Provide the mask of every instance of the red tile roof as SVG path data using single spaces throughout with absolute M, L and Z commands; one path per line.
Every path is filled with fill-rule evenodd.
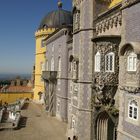
M 33 91 L 32 87 L 26 86 L 3 86 L 5 87 L 0 87 L 0 92 L 32 92 Z

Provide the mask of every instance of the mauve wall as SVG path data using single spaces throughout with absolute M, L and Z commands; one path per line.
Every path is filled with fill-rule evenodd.
M 56 97 L 56 101 L 59 100 L 60 102 L 60 110 L 59 115 L 61 120 L 67 121 L 67 110 L 68 102 L 67 98 L 68 94 L 68 79 L 67 81 L 68 75 L 68 54 L 67 41 L 68 35 L 62 34 L 64 35 L 62 35 L 55 39 L 51 42 L 47 44 L 47 48 L 46 57 L 48 61 L 49 66 L 49 70 L 51 70 L 51 59 L 53 56 L 54 60 L 54 70 L 57 71 L 58 71 L 58 58 L 61 57 L 61 78 L 63 79 L 60 79 L 61 83 L 59 86 L 57 83 L 56 89 L 56 93 L 54 94 L 58 95 Z M 57 32 L 56 34 L 52 36 L 54 37 L 57 36 Z M 62 29 L 61 32 L 63 32 Z M 51 48 L 54 47 L 54 49 Z M 56 105 L 57 107 L 57 104 Z

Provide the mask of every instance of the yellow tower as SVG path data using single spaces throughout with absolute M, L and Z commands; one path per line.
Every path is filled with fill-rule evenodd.
M 34 92 L 34 101 L 41 102 L 42 102 L 42 99 L 40 98 L 44 98 L 41 96 L 44 94 L 45 90 L 44 86 L 44 82 L 42 78 L 42 71 L 46 70 L 45 66 L 46 58 L 46 48 L 47 48 L 43 41 L 45 41 L 43 40 L 55 31 L 55 30 L 64 27 L 66 24 L 67 26 L 72 24 L 72 19 L 71 12 L 67 11 L 62 9 L 62 2 L 59 0 L 58 3 L 58 9 L 51 12 L 46 15 L 42 20 L 38 29 L 35 34 L 36 43 L 35 60 L 35 75 Z
M 123 1 L 121 0 L 112 0 L 111 5 L 110 3 L 109 8 L 111 8 L 120 3 L 121 2 Z
M 45 70 L 46 53 L 46 47 L 44 43 L 43 45 L 43 39 L 45 38 L 53 32 L 54 32 L 55 29 L 53 28 L 43 28 L 39 29 L 39 30 L 35 32 L 36 45 L 35 58 L 35 77 L 34 92 L 34 101 L 40 102 L 39 101 L 41 100 L 40 95 L 44 93 L 44 84 L 41 74 L 42 76 L 42 71 Z

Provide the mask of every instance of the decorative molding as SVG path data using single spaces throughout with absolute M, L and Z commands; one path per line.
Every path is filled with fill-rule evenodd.
M 97 22 L 96 27 L 96 33 L 97 35 L 106 31 L 107 30 L 112 29 L 110 28 L 121 26 L 122 24 L 122 13 L 120 12 L 116 13 L 115 14 L 111 16 L 106 18 L 99 22 Z
M 135 94 L 140 93 L 140 87 L 136 87 L 124 86 L 119 86 L 119 89 L 125 91 L 127 91 L 129 93 L 134 93 Z
M 122 5 L 122 9 L 123 9 L 134 4 L 138 2 L 140 2 L 140 0 L 123 0 Z

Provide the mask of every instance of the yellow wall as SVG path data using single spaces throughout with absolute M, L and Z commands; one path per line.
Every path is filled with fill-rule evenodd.
M 41 45 L 42 39 L 44 39 L 50 34 L 56 30 L 53 28 L 49 28 L 51 29 L 43 29 L 39 30 L 35 33 L 36 41 L 36 46 L 35 61 L 35 78 L 34 93 L 34 99 L 35 101 L 39 101 L 39 98 L 38 93 L 40 92 L 44 93 L 44 83 L 45 82 L 41 81 L 42 70 L 41 72 L 41 63 L 45 63 L 46 57 L 46 49 L 45 45 L 43 48 Z
M 109 8 L 111 8 L 117 4 L 123 1 L 121 0 L 113 0 L 110 5 Z
M 5 93 L 0 93 L 0 102 L 2 99 L 2 103 L 7 102 L 8 103 L 12 103 L 19 99 L 23 98 L 27 98 L 32 99 L 33 97 L 33 93 L 32 92 L 28 93 L 30 92 L 26 93 L 20 93 L 22 92 L 18 93 L 19 92 L 13 93 L 11 93 L 7 92 L 9 93 L 3 92 Z

